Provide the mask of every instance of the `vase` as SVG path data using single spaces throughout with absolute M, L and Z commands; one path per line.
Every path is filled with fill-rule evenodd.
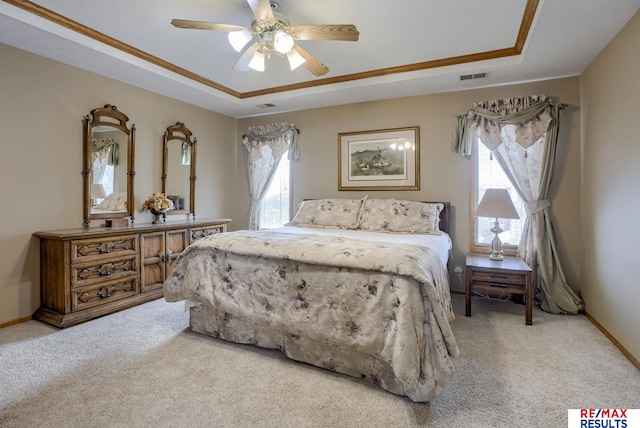
M 159 209 L 161 210 L 150 209 L 151 213 L 155 216 L 153 222 L 152 220 L 152 224 L 156 224 L 162 222 L 160 221 L 165 221 L 167 209 Z

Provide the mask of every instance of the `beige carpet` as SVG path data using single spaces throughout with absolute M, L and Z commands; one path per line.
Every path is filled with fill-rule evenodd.
M 62 331 L 34 320 L 0 330 L 0 427 L 415 427 L 561 427 L 567 425 L 567 409 L 585 407 L 640 408 L 640 372 L 583 316 L 553 316 L 534 309 L 534 326 L 525 326 L 523 305 L 474 298 L 473 317 L 464 317 L 464 296 L 453 296 L 457 318 L 452 324 L 462 355 L 454 360 L 456 372 L 453 382 L 430 404 L 416 404 L 358 380 L 283 358 L 278 352 L 224 342 L 188 332 L 188 316 L 181 303 L 169 303 L 159 300 Z

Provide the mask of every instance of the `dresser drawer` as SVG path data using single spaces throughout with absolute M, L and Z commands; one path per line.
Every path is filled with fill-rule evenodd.
M 139 293 L 139 282 L 137 277 L 131 277 L 108 281 L 81 287 L 71 289 L 72 311 L 78 311 L 105 304 L 114 301 L 135 295 Z
M 208 227 L 190 228 L 190 244 L 198 240 L 218 233 L 223 233 L 225 225 L 218 225 L 213 227 Z
M 138 234 L 127 235 L 111 237 L 105 237 L 83 240 L 77 240 L 71 241 L 71 263 L 77 263 L 100 259 L 106 257 L 116 257 L 121 256 L 134 255 L 138 253 Z
M 74 288 L 108 280 L 113 280 L 131 276 L 137 276 L 139 271 L 138 255 L 135 254 L 122 258 L 92 261 L 93 262 L 72 265 L 71 272 L 71 288 Z

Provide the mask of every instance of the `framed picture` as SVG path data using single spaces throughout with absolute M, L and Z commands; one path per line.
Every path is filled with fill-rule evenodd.
M 339 155 L 338 176 L 338 190 L 419 190 L 419 126 L 411 127 L 344 133 L 338 133 L 338 151 Z

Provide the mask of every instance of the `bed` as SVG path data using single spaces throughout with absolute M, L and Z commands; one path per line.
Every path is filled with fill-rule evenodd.
M 449 323 L 454 317 L 450 300 L 447 264 L 451 248 L 449 233 L 449 204 L 383 199 L 358 199 L 328 199 L 304 201 L 293 220 L 282 228 L 257 231 L 242 230 L 213 235 L 195 242 L 182 253 L 164 286 L 165 299 L 170 302 L 186 300 L 190 313 L 190 327 L 192 331 L 224 340 L 280 350 L 288 358 L 366 380 L 390 392 L 417 402 L 429 402 L 450 382 L 454 373 L 451 357 L 459 354 Z

